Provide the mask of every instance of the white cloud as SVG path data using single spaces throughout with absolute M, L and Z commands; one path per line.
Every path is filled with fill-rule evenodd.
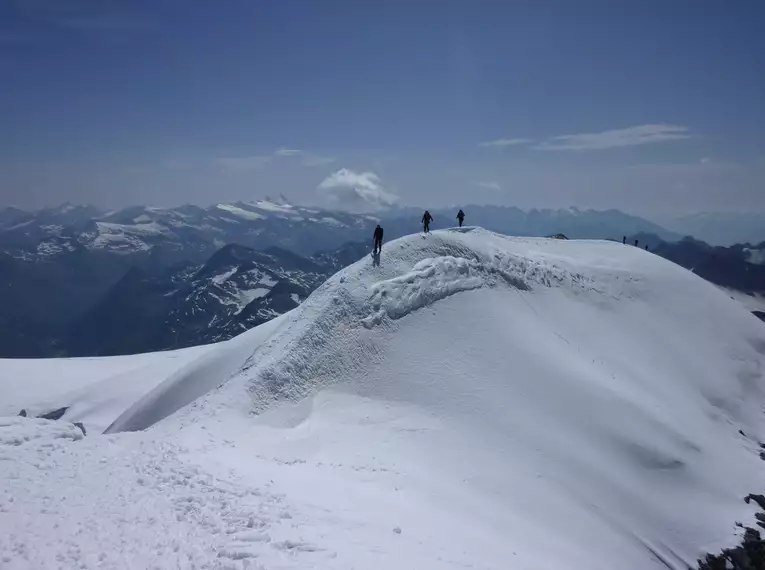
M 628 128 L 605 131 L 597 133 L 583 133 L 557 136 L 532 147 L 536 150 L 550 151 L 567 150 L 597 150 L 656 143 L 674 140 L 688 139 L 692 137 L 687 127 L 665 124 L 647 124 Z
M 523 138 L 515 138 L 511 139 L 497 139 L 497 140 L 481 142 L 479 146 L 483 147 L 487 147 L 502 148 L 515 145 L 520 145 L 527 144 L 533 142 L 532 140 Z
M 386 190 L 378 176 L 372 172 L 357 172 L 343 168 L 331 174 L 319 184 L 318 191 L 326 197 L 333 206 L 349 211 L 358 212 L 376 211 L 392 207 L 399 201 L 398 196 Z
M 502 186 L 498 182 L 494 181 L 480 181 L 475 183 L 475 185 L 479 186 L 479 187 L 496 191 L 502 191 Z
M 234 157 L 224 157 L 216 159 L 216 162 L 225 169 L 230 171 L 253 170 L 260 169 L 270 162 L 273 158 L 272 156 L 254 155 L 256 156 Z
M 302 151 L 301 150 L 284 148 L 279 148 L 274 152 L 274 156 L 279 157 L 285 157 L 301 155 Z
M 702 164 L 707 164 L 711 163 L 711 159 L 708 157 L 704 157 L 699 160 L 699 162 Z

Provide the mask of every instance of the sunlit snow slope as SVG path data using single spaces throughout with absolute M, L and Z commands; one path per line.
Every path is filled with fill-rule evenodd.
M 699 555 L 735 543 L 736 521 L 752 524 L 754 508 L 741 500 L 749 493 L 762 492 L 765 473 L 757 442 L 762 439 L 765 326 L 717 288 L 680 267 L 640 249 L 611 242 L 511 238 L 468 227 L 406 237 L 385 245 L 378 267 L 369 257 L 338 273 L 293 312 L 206 351 L 140 398 L 132 398 L 104 436 L 75 437 L 59 423 L 0 418 L 0 478 L 11 483 L 0 490 L 0 558 L 8 568 L 68 567 L 101 568 L 405 568 L 633 569 L 693 567 Z M 0 362 L 0 397 L 15 381 L 2 371 L 15 361 Z

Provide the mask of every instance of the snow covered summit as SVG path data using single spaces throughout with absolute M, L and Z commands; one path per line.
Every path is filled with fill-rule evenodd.
M 82 384 L 51 396 L 24 388 L 27 408 L 70 407 L 58 424 L 23 418 L 0 421 L 0 460 L 0 478 L 11 483 L 0 491 L 0 559 L 10 568 L 50 567 L 54 564 L 92 568 L 200 567 L 211 568 L 574 568 L 687 568 L 702 554 L 735 543 L 735 522 L 751 524 L 755 510 L 742 497 L 761 490 L 765 465 L 757 455 L 762 436 L 765 329 L 757 319 L 715 287 L 678 266 L 642 250 L 612 242 L 511 238 L 473 227 L 408 236 L 384 245 L 379 266 L 368 257 L 337 273 L 294 310 L 224 343 L 183 352 L 172 366 L 170 353 L 142 356 L 140 388 L 114 390 L 120 406 L 106 397 L 110 361 L 123 372 L 111 383 L 130 383 L 129 360 L 0 361 L 0 402 L 21 402 L 19 392 L 25 380 L 47 390 L 58 370 L 99 368 L 90 394 Z M 88 421 L 113 435 L 70 438 L 61 436 L 61 421 Z

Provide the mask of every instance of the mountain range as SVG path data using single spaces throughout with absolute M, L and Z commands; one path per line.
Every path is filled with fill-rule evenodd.
M 368 254 L 373 227 L 379 222 L 385 229 L 385 241 L 419 230 L 420 209 L 398 209 L 374 216 L 345 213 L 292 205 L 282 196 L 274 199 L 202 207 L 187 205 L 176 208 L 133 207 L 106 213 L 92 206 L 70 205 L 30 212 L 8 207 L 0 212 L 0 357 L 80 356 L 109 355 L 178 348 L 227 339 L 293 308 L 330 275 Z M 762 248 L 738 246 L 730 252 L 680 237 L 649 221 L 614 210 L 604 211 L 569 209 L 524 211 L 517 208 L 466 206 L 467 222 L 498 232 L 524 236 L 541 236 L 561 233 L 570 238 L 619 238 L 623 235 L 637 235 L 656 252 L 686 267 L 697 266 L 697 256 L 730 260 L 727 266 L 713 263 L 699 274 L 716 283 L 748 293 L 762 291 L 759 269 L 748 269 Z M 454 225 L 453 209 L 433 209 L 434 228 Z
M 18 259 L 29 261 L 48 260 L 84 250 L 136 256 L 131 259 L 153 260 L 154 265 L 165 267 L 177 261 L 203 261 L 219 248 L 230 243 L 261 249 L 276 246 L 308 257 L 319 250 L 329 250 L 349 241 L 370 240 L 375 223 L 383 223 L 388 240 L 417 231 L 423 210 L 418 208 L 397 208 L 374 216 L 291 205 L 284 196 L 251 202 L 222 203 L 203 208 L 192 204 L 169 209 L 137 205 L 108 213 L 92 206 L 71 204 L 29 212 L 11 207 L 0 210 L 0 251 Z M 546 209 L 525 211 L 515 207 L 481 206 L 463 206 L 467 214 L 466 223 L 513 235 L 534 236 L 563 233 L 573 238 L 598 238 L 649 231 L 669 241 L 682 237 L 650 221 L 615 210 Z M 455 225 L 456 208 L 430 210 L 434 216 L 433 229 Z
M 682 235 L 690 235 L 711 244 L 725 246 L 734 245 L 738 243 L 757 243 L 765 241 L 765 212 L 706 212 L 676 217 L 661 217 L 660 222 L 667 228 Z

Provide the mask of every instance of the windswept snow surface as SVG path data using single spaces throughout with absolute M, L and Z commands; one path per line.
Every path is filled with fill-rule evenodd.
M 192 363 L 213 348 L 218 352 L 223 343 L 179 350 L 130 356 L 62 359 L 0 359 L 0 416 L 17 415 L 23 408 L 32 417 L 64 407 L 68 407 L 63 420 L 70 422 L 82 422 L 89 432 L 103 432 L 121 413 L 178 370 Z
M 380 568 L 603 569 L 688 568 L 702 553 L 735 543 L 736 521 L 752 524 L 755 507 L 741 500 L 749 493 L 762 492 L 764 471 L 757 443 L 763 436 L 763 374 L 765 326 L 734 300 L 690 272 L 645 251 L 611 242 L 507 238 L 474 227 L 410 236 L 386 244 L 377 268 L 369 257 L 336 274 L 292 312 L 203 353 L 124 410 L 105 435 L 80 438 L 61 423 L 12 417 L 0 424 L 0 534 L 0 562 L 3 568 Z M 42 361 L 26 375 L 51 374 L 51 367 Z
M 758 294 L 754 294 L 750 295 L 737 290 L 721 287 L 719 287 L 724 293 L 742 304 L 747 310 L 754 311 L 761 311 L 765 312 L 765 296 Z

